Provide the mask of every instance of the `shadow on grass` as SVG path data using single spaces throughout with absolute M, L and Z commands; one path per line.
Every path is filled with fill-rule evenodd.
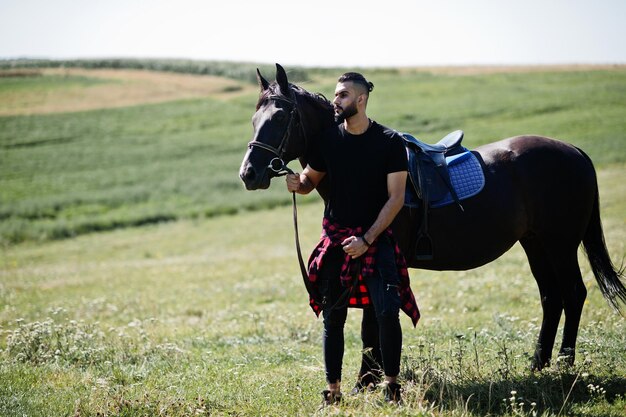
M 443 410 L 459 410 L 459 406 L 468 414 L 485 416 L 512 415 L 546 415 L 619 416 L 626 402 L 626 377 L 618 375 L 596 376 L 579 373 L 551 371 L 504 379 L 475 377 L 452 380 L 431 369 L 417 379 L 406 378 L 416 384 L 416 391 L 409 389 L 407 395 L 415 395 L 417 401 L 428 402 Z

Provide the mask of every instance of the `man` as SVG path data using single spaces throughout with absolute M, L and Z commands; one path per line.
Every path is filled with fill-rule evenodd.
M 333 102 L 338 125 L 322 133 L 316 142 L 319 147 L 301 174 L 288 175 L 286 180 L 288 191 L 304 194 L 311 192 L 326 174 L 330 176 L 331 192 L 325 209 L 322 238 L 310 258 L 309 279 L 317 288 L 322 299 L 320 306 L 313 299 L 312 306 L 317 313 L 322 310 L 324 321 L 323 344 L 328 389 L 323 392 L 325 404 L 337 403 L 341 397 L 341 376 L 344 347 L 343 332 L 348 306 L 363 307 L 373 306 L 377 324 L 377 333 L 374 338 L 380 340 L 380 346 L 370 346 L 374 351 L 379 348 L 385 377 L 385 399 L 396 403 L 400 401 L 400 386 L 397 382 L 399 370 L 402 341 L 399 313 L 400 306 L 417 323 L 419 312 L 408 283 L 408 275 L 404 261 L 389 227 L 403 205 L 407 173 L 407 159 L 402 141 L 397 133 L 369 119 L 366 113 L 367 101 L 374 86 L 360 74 L 351 72 L 341 76 L 338 81 Z M 363 336 L 372 331 L 364 328 Z

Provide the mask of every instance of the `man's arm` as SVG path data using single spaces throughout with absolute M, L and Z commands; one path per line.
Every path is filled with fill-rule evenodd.
M 371 245 L 383 231 L 387 229 L 402 208 L 404 203 L 407 171 L 400 171 L 387 174 L 387 185 L 389 198 L 381 210 L 375 222 L 366 232 L 363 237 L 349 237 L 343 243 L 345 252 L 354 258 L 361 256 L 367 251 L 368 247 L 363 238 Z
M 295 192 L 299 194 L 307 194 L 316 188 L 325 175 L 325 172 L 317 171 L 307 165 L 301 174 L 288 174 L 286 177 L 287 189 L 291 192 Z

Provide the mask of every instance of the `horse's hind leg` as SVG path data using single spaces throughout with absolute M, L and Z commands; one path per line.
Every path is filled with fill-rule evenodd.
M 565 315 L 565 319 L 562 343 L 558 356 L 565 357 L 568 364 L 573 364 L 575 356 L 575 350 L 576 342 L 582 311 L 586 297 L 587 291 L 584 285 L 577 257 L 577 249 L 569 251 L 568 255 L 554 256 L 553 261 L 558 274 Z
M 550 259 L 548 252 L 544 249 L 542 243 L 537 239 L 521 239 L 521 243 L 527 255 L 532 273 L 535 278 L 539 288 L 543 313 L 543 318 L 538 340 L 531 366 L 532 370 L 540 370 L 544 367 L 550 365 L 550 360 L 560 319 L 563 309 L 563 303 L 558 283 L 557 274 Z

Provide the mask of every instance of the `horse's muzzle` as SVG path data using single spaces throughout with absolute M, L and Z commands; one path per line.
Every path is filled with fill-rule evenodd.
M 241 167 L 240 173 L 240 177 L 244 184 L 247 190 L 265 189 L 269 188 L 270 183 L 270 179 L 265 168 L 262 173 L 259 173 L 253 165 L 249 164 L 246 164 Z

